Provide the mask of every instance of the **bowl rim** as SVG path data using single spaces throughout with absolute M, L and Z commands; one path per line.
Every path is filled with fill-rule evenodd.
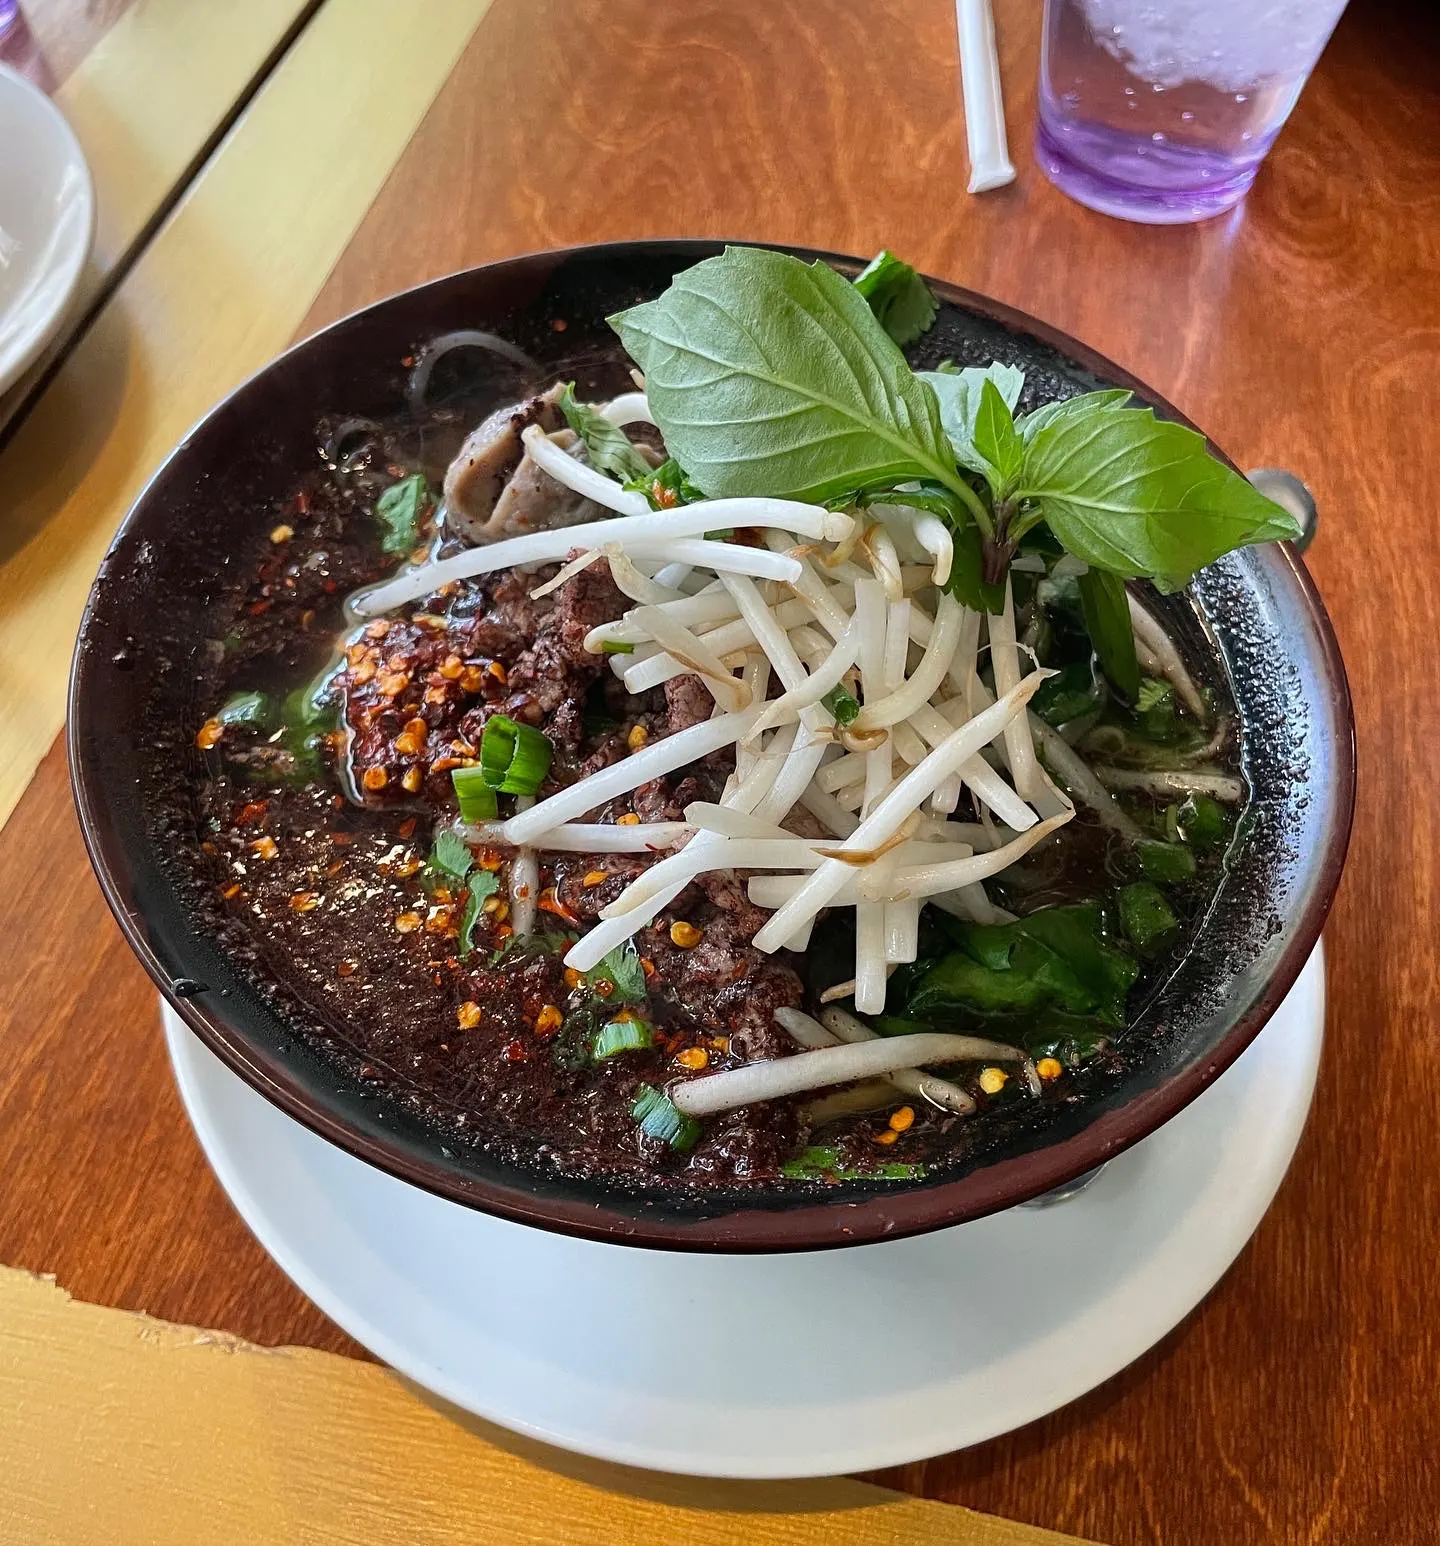
M 107 800 L 79 754 L 94 690 L 87 681 L 100 664 L 84 646 L 106 575 L 108 556 L 86 602 L 71 668 L 67 738 L 71 786 L 83 839 L 101 890 L 128 944 L 173 1010 L 229 1068 L 302 1125 L 367 1163 L 450 1201 L 526 1225 L 607 1243 L 680 1250 L 746 1253 L 823 1249 L 894 1239 L 963 1223 L 1034 1198 L 1107 1161 L 1147 1136 L 1193 1100 L 1243 1052 L 1288 994 L 1319 937 L 1343 870 L 1353 818 L 1356 766 L 1354 710 L 1338 642 L 1314 583 L 1291 543 L 1272 543 L 1248 552 L 1289 590 L 1317 643 L 1324 684 L 1342 734 L 1334 750 L 1334 825 L 1297 927 L 1255 1000 L 1203 1057 L 1062 1140 L 986 1164 L 956 1179 L 922 1187 L 795 1203 L 782 1210 L 759 1206 L 722 1213 L 666 1217 L 620 1208 L 596 1197 L 549 1197 L 453 1170 L 437 1159 L 420 1158 L 354 1127 L 320 1101 L 279 1055 L 257 1047 L 204 1000 L 184 994 L 154 951 L 131 896 L 132 864 Z M 194 428 L 222 412 L 256 381 L 361 317 L 401 299 L 476 276 L 567 262 L 669 256 L 699 261 L 727 244 L 716 238 L 659 238 L 587 244 L 532 252 L 447 274 L 370 303 L 292 345 L 216 403 Z M 1037 318 L 959 285 L 925 276 L 936 293 L 949 302 L 1046 344 L 1086 370 L 1129 389 L 1173 421 L 1199 429 L 1172 404 L 1109 358 Z M 120 543 L 146 508 L 153 490 L 188 449 L 192 428 L 152 474 L 121 523 L 111 546 Z M 864 261 L 825 249 L 745 241 L 858 270 Z

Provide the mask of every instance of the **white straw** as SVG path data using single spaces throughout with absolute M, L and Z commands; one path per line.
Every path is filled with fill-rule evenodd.
M 971 170 L 967 191 L 973 194 L 999 188 L 1013 181 L 1016 173 L 1008 153 L 1001 86 L 990 0 L 955 0 L 968 148 Z

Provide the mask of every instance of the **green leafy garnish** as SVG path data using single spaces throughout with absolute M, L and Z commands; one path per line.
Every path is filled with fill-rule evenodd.
M 646 1135 L 668 1144 L 673 1150 L 684 1151 L 693 1147 L 701 1132 L 700 1123 L 680 1112 L 663 1092 L 647 1084 L 642 1084 L 638 1090 L 636 1099 L 631 1108 L 631 1115 Z
M 1166 698 L 1173 695 L 1170 684 L 1162 680 L 1146 678 L 1141 682 L 1135 697 L 1136 712 L 1143 714 L 1149 712 L 1160 705 Z
M 1128 602 L 1123 579 L 1107 571 L 1093 568 L 1078 576 L 1077 583 L 1085 626 L 1102 669 L 1126 700 L 1135 701 L 1140 690 L 1140 675 Z
M 946 931 L 956 946 L 912 980 L 906 1003 L 907 1014 L 923 1019 L 958 1010 L 994 1015 L 1028 1012 L 1050 1007 L 1119 1027 L 1125 1024 L 1125 998 L 1139 971 L 1133 959 L 1107 942 L 1100 908 L 1091 905 L 1046 908 L 1004 926 L 956 923 Z
M 1175 589 L 1205 564 L 1239 546 L 1298 535 L 1295 519 L 1212 455 L 1198 433 L 1131 406 L 1122 389 L 1085 394 L 1013 419 L 1023 377 L 1011 366 L 915 374 L 860 291 L 825 266 L 767 250 L 732 248 L 677 275 L 664 295 L 609 319 L 646 376 L 650 404 L 667 445 L 699 488 L 712 497 L 769 495 L 829 503 L 869 499 L 901 487 L 904 499 L 942 510 L 957 534 L 956 596 L 987 608 L 1017 546 L 1044 525 L 1062 546 L 1094 569 Z M 1112 649 L 1105 667 L 1123 693 L 1130 675 L 1126 661 Z M 869 281 L 881 290 L 884 273 L 900 271 L 880 263 Z
M 642 492 L 654 509 L 672 508 L 704 499 L 705 495 L 689 478 L 677 461 L 672 456 L 655 469 L 646 468 L 645 472 L 627 481 L 624 486 L 627 491 Z
M 1293 516 L 1258 492 L 1239 474 L 1211 455 L 1202 436 L 1187 427 L 1155 418 L 1153 411 L 1079 399 L 1036 431 L 1026 446 L 1024 465 L 1012 497 L 1032 507 L 1026 521 L 1044 520 L 1068 551 L 1095 567 L 1129 578 L 1148 576 L 1164 589 L 1179 589 L 1197 569 L 1239 546 L 1297 536 L 1300 530 Z
M 841 726 L 848 726 L 858 717 L 860 706 L 856 698 L 842 687 L 837 685 L 821 698 L 821 704 Z
M 782 1174 L 792 1180 L 911 1180 L 923 1178 L 927 1167 L 921 1163 L 889 1162 L 865 1167 L 841 1165 L 837 1148 L 824 1145 L 810 1145 L 796 1154 L 782 1166 Z
M 1121 924 L 1124 933 L 1141 953 L 1147 953 L 1167 943 L 1179 928 L 1179 920 L 1161 891 L 1149 881 L 1140 881 L 1122 888 L 1117 895 Z
M 408 554 L 417 546 L 422 522 L 432 503 L 424 474 L 416 473 L 395 483 L 381 494 L 375 506 L 375 513 L 384 530 L 382 549 L 387 554 Z
M 541 931 L 528 934 L 512 934 L 501 947 L 492 953 L 488 965 L 493 968 L 507 961 L 529 959 L 545 955 L 564 954 L 574 942 L 576 936 L 559 931 L 549 932 Z
M 438 834 L 427 862 L 427 869 L 438 875 L 442 875 L 459 882 L 463 882 L 474 866 L 474 858 L 467 844 L 453 831 L 446 829 Z
M 274 705 L 269 696 L 261 691 L 236 693 L 225 702 L 215 715 L 215 719 L 227 727 L 242 726 L 259 729 L 269 728 L 274 722 Z
M 933 390 L 916 377 L 859 292 L 821 261 L 808 265 L 783 253 L 734 247 L 677 275 L 664 295 L 608 319 L 645 375 L 648 400 L 669 449 L 708 496 L 786 496 L 816 502 L 913 479 L 933 479 L 986 520 L 984 508 L 957 470 Z
M 591 406 L 577 401 L 574 394 L 574 383 L 563 386 L 558 402 L 569 427 L 584 443 L 591 465 L 623 482 L 630 479 L 642 479 L 651 474 L 650 464 L 636 448 L 621 428 Z
M 997 615 L 1004 609 L 1004 580 L 987 580 L 984 571 L 984 544 L 981 532 L 973 525 L 967 525 L 952 533 L 953 555 L 951 574 L 946 588 L 964 605 L 972 610 Z
M 1190 849 L 1182 845 L 1155 841 L 1143 841 L 1137 844 L 1136 850 L 1142 871 L 1149 879 L 1168 884 L 1178 883 L 1192 878 L 1196 872 L 1196 861 Z
M 653 1043 L 653 1029 L 647 1021 L 634 1017 L 621 1016 L 603 1025 L 595 1033 L 592 1046 L 592 1056 L 597 1062 L 627 1051 L 648 1049 Z
M 1135 702 L 1136 717 L 1144 734 L 1152 740 L 1162 742 L 1172 739 L 1176 726 L 1176 701 L 1173 686 L 1167 681 L 1148 678 L 1142 681 Z
M 609 952 L 599 963 L 584 974 L 585 983 L 593 989 L 598 985 L 608 985 L 608 991 L 600 995 L 613 1003 L 641 1003 L 647 998 L 645 974 L 633 941 L 626 940 Z
M 1091 661 L 1071 661 L 1042 684 L 1031 701 L 1032 710 L 1048 724 L 1058 728 L 1072 721 L 1096 713 L 1105 706 L 1106 696 L 1103 685 L 1097 682 Z
M 476 869 L 467 880 L 468 893 L 459 924 L 458 952 L 461 959 L 467 958 L 474 948 L 474 930 L 482 914 L 484 901 L 498 890 L 499 884 L 497 875 L 491 871 Z
M 601 652 L 605 654 L 626 654 L 633 653 L 636 647 L 634 642 L 614 640 L 601 640 Z
M 882 250 L 853 281 L 854 287 L 867 300 L 873 313 L 892 340 L 902 347 L 914 342 L 933 325 L 938 306 L 933 294 L 914 268 L 895 257 L 887 250 Z

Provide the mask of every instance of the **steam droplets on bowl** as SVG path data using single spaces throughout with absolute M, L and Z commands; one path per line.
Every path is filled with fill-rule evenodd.
M 293 977 L 382 1023 L 399 1069 L 448 1092 L 438 1119 L 493 1141 L 532 1143 L 561 1171 L 669 1177 L 688 1186 L 812 1187 L 832 1180 L 913 1181 L 1007 1103 L 1062 1098 L 1074 1071 L 1122 1047 L 1138 1001 L 1181 958 L 1242 834 L 1247 788 L 1225 683 L 1166 626 L 1156 600 L 1233 548 L 1295 535 L 1295 521 L 1209 453 L 1202 437 L 1109 390 L 1020 409 L 1026 379 L 1014 365 L 913 370 L 902 353 L 931 328 L 937 304 L 913 269 L 884 253 L 855 280 L 777 252 L 734 247 L 677 275 L 663 294 L 611 317 L 638 379 L 590 402 L 564 379 L 476 424 L 437 485 L 397 454 L 347 563 L 350 627 L 313 679 L 246 680 L 247 639 L 309 624 L 287 610 L 284 579 L 309 561 L 280 524 L 262 563 L 273 605 L 246 592 L 198 745 L 207 754 L 211 857 L 229 916 Z

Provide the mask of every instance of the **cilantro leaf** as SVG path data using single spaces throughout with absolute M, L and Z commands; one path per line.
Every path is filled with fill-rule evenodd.
M 467 882 L 468 894 L 461 916 L 459 928 L 458 953 L 461 959 L 467 958 L 474 949 L 474 930 L 482 914 L 484 901 L 498 890 L 498 878 L 494 872 L 483 870 L 475 870 Z
M 384 529 L 382 549 L 387 554 L 407 554 L 418 545 L 421 524 L 432 503 L 424 474 L 416 473 L 395 483 L 381 494 L 375 505 L 375 514 Z
M 586 985 L 593 988 L 598 984 L 608 984 L 610 990 L 602 995 L 611 1003 L 641 1003 L 647 998 L 646 977 L 633 941 L 627 940 L 612 950 L 593 968 L 584 974 Z
M 463 882 L 474 866 L 474 859 L 469 848 L 459 836 L 448 828 L 439 833 L 427 862 L 427 868 L 458 882 Z
M 896 258 L 887 250 L 882 250 L 853 281 L 855 289 L 865 297 L 877 319 L 897 345 L 903 347 L 915 341 L 933 325 L 938 305 L 928 287 L 913 267 Z
M 568 383 L 563 388 L 558 401 L 568 425 L 583 441 L 592 466 L 624 482 L 630 479 L 640 479 L 651 473 L 650 465 L 629 439 L 621 427 L 611 422 L 590 405 L 579 402 L 574 396 L 574 383 Z
M 624 484 L 626 491 L 642 492 L 654 509 L 666 509 L 696 502 L 705 498 L 705 494 L 693 484 L 678 462 L 672 456 L 652 470 L 647 466 L 643 474 L 633 477 Z

